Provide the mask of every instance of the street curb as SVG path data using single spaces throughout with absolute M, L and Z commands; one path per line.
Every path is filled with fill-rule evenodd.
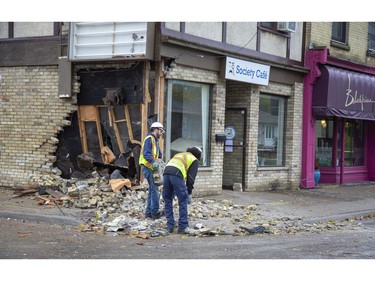
M 29 214 L 13 212 L 0 212 L 0 218 L 6 218 L 22 220 L 33 221 L 48 222 L 46 223 L 58 224 L 67 225 L 78 226 L 81 222 L 82 224 L 82 220 L 79 219 L 74 217 L 68 217 L 70 216 L 65 217 L 52 215 L 43 215 Z
M 303 222 L 306 223 L 314 223 L 318 222 L 331 220 L 340 221 L 348 219 L 360 218 L 361 216 L 374 215 L 375 215 L 375 210 L 364 210 L 362 211 L 350 212 L 343 214 L 338 214 L 326 216 L 317 217 L 313 218 L 303 219 Z

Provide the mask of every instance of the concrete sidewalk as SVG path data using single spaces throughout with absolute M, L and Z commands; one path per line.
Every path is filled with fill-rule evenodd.
M 230 200 L 235 204 L 247 206 L 252 205 L 256 205 L 260 217 L 265 220 L 275 219 L 284 217 L 301 219 L 306 222 L 334 219 L 335 220 L 358 217 L 375 214 L 375 183 L 365 183 L 367 184 L 344 185 L 322 185 L 317 189 L 303 189 L 294 191 L 252 192 L 243 192 L 227 190 L 223 190 L 221 195 L 210 196 L 198 199 L 201 200 L 211 199 L 216 200 Z M 53 206 L 43 206 L 37 205 L 36 200 L 32 200 L 32 196 L 25 196 L 16 198 L 12 198 L 13 190 L 0 188 L 0 217 L 6 218 L 9 217 L 19 219 L 27 216 L 32 220 L 38 220 L 73 225 L 78 225 L 81 220 L 88 217 L 93 210 L 74 208 L 65 208 Z
M 285 191 L 280 190 L 271 192 L 238 192 L 227 190 L 223 190 L 223 194 L 217 197 L 225 198 L 231 200 L 236 204 L 257 204 L 262 214 L 266 218 L 285 217 L 298 217 L 306 221 L 334 219 L 347 218 L 351 216 L 356 217 L 375 213 L 375 183 L 365 183 L 367 184 L 321 185 L 316 189 L 303 189 L 292 191 L 289 190 Z

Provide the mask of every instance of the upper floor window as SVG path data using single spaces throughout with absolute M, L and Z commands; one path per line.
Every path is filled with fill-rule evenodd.
M 277 22 L 260 22 L 260 26 L 266 28 L 274 30 L 277 30 Z
M 332 25 L 332 34 L 331 39 L 334 41 L 339 42 L 345 44 L 347 44 L 347 34 L 348 24 L 345 22 L 333 22 Z
M 369 22 L 368 25 L 368 49 L 374 52 L 375 50 L 375 22 Z
M 260 22 L 259 25 L 260 28 L 269 31 L 277 33 L 277 34 L 285 36 L 291 32 L 295 32 L 296 30 L 297 23 L 295 22 Z

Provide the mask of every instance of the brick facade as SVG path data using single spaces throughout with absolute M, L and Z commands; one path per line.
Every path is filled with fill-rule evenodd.
M 7 187 L 23 186 L 38 181 L 43 175 L 50 174 L 55 158 L 54 153 L 56 149 L 57 135 L 69 121 L 65 119 L 74 111 L 74 99 L 60 99 L 58 95 L 58 71 L 57 66 L 29 67 L 0 67 L 3 82 L 0 89 L 0 186 Z
M 305 46 L 307 50 L 311 42 L 315 46 L 324 47 L 329 49 L 329 55 L 335 57 L 352 61 L 360 64 L 375 65 L 375 60 L 373 56 L 367 56 L 368 42 L 368 22 L 348 22 L 348 33 L 347 31 L 348 38 L 347 47 L 349 48 L 340 47 L 331 43 L 332 33 L 332 22 L 306 22 L 306 37 Z
M 300 181 L 300 171 L 301 163 L 300 161 L 302 137 L 301 133 L 302 129 L 302 103 L 303 83 L 296 83 L 292 86 L 283 84 L 270 82 L 268 86 L 260 86 L 249 84 L 227 81 L 227 107 L 247 107 L 246 163 L 245 168 L 245 182 L 244 191 L 263 191 L 273 189 L 298 189 Z M 257 155 L 258 131 L 259 97 L 260 93 L 272 94 L 287 97 L 287 114 L 285 138 L 285 167 L 257 167 L 256 161 Z M 234 165 L 237 169 L 239 165 Z M 235 168 L 232 173 L 236 173 Z
M 220 78 L 218 73 L 211 71 L 179 65 L 168 74 L 167 79 L 174 79 L 213 84 L 211 136 L 211 166 L 207 168 L 199 168 L 195 189 L 195 195 L 221 194 L 222 182 L 226 183 L 223 177 L 223 169 L 234 178 L 239 174 L 239 166 L 238 159 L 228 159 L 234 163 L 224 163 L 224 150 L 223 143 L 215 142 L 215 134 L 223 133 L 226 117 L 225 107 L 247 108 L 247 121 L 245 179 L 244 191 L 257 191 L 268 190 L 272 188 L 287 189 L 299 189 L 300 180 L 302 131 L 302 103 L 303 83 L 288 85 L 270 82 L 269 86 L 260 86 L 227 80 Z M 281 168 L 260 168 L 256 165 L 258 129 L 259 96 L 260 92 L 288 97 L 287 105 L 286 136 L 285 144 L 286 166 Z
M 210 105 L 210 167 L 200 167 L 193 195 L 198 196 L 222 193 L 224 168 L 234 166 L 233 170 L 229 170 L 235 178 L 238 167 L 236 163 L 224 163 L 224 143 L 215 141 L 215 135 L 223 133 L 226 123 L 226 106 L 245 107 L 247 111 L 246 145 L 245 180 L 244 191 L 267 190 L 274 187 L 286 189 L 298 188 L 300 175 L 300 166 L 302 119 L 302 84 L 297 83 L 290 85 L 272 82 L 266 87 L 225 80 L 219 73 L 219 60 L 208 56 L 198 62 L 192 58 L 177 60 L 177 66 L 167 73 L 166 79 L 175 79 L 210 84 L 212 88 L 212 97 Z M 64 126 L 69 125 L 69 117 L 77 108 L 76 93 L 79 93 L 79 83 L 78 70 L 85 67 L 101 68 L 110 67 L 123 67 L 122 63 L 102 63 L 82 65 L 73 64 L 72 84 L 73 98 L 60 98 L 58 93 L 59 79 L 58 66 L 0 67 L 3 82 L 0 89 L 0 186 L 9 187 L 20 186 L 39 181 L 43 175 L 47 175 L 51 173 L 56 158 L 55 154 L 58 141 L 57 136 Z M 286 129 L 286 166 L 281 168 L 259 168 L 256 163 L 257 156 L 259 96 L 261 92 L 288 97 L 288 109 Z M 269 47 L 262 46 L 260 49 L 272 54 L 282 49 L 282 57 L 286 54 L 287 42 L 286 37 L 279 38 L 272 35 L 262 42 Z M 300 51 L 297 44 L 291 51 L 297 53 L 293 57 L 299 57 Z M 228 37 L 236 42 L 242 38 L 237 33 L 235 37 Z M 291 42 L 300 41 L 293 33 Z M 173 53 L 163 54 L 162 57 L 173 57 Z M 285 46 L 281 49 L 280 44 L 274 44 L 281 40 Z M 223 36 L 214 36 L 219 42 Z M 257 23 L 252 23 L 254 29 Z M 272 50 L 275 45 L 278 49 Z M 221 33 L 222 28 L 218 26 Z M 251 46 L 256 47 L 255 43 Z

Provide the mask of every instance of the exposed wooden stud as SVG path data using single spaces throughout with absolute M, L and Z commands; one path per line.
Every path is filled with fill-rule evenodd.
M 131 120 L 130 118 L 129 107 L 130 106 L 126 105 L 124 107 L 125 117 L 126 125 L 127 123 L 128 135 L 129 139 L 132 140 L 134 139 Z
M 95 107 L 95 118 L 97 130 L 99 140 L 100 150 L 104 147 L 103 137 L 102 135 L 101 124 L 99 116 L 99 112 L 97 107 Z
M 150 68 L 150 63 L 148 60 L 146 63 L 145 61 L 144 76 L 144 94 L 145 102 L 147 105 L 150 101 L 151 103 L 151 99 L 149 91 L 149 86 Z
M 84 114 L 82 114 L 84 111 L 85 106 L 81 106 L 77 111 L 79 123 L 79 128 L 81 140 L 82 149 L 83 153 L 87 153 L 88 152 L 88 148 L 86 134 L 85 125 L 83 119 L 82 119 Z
M 144 97 L 143 102 L 140 106 L 141 116 L 142 125 L 141 134 L 142 141 L 146 136 L 148 132 L 148 124 L 147 120 L 148 116 L 148 112 L 147 107 L 148 109 L 148 104 L 151 100 L 149 90 L 149 78 L 150 66 L 150 62 L 146 61 L 144 65 L 145 65 L 144 70 L 144 86 L 143 84 L 144 93 L 143 91 Z
M 160 60 L 162 61 L 156 63 L 155 72 L 155 92 L 158 94 L 155 94 L 154 101 L 154 112 L 158 114 L 158 121 L 163 124 L 164 124 L 164 85 L 163 68 L 164 60 Z M 164 147 L 164 137 L 159 140 L 160 147 Z
M 80 106 L 80 117 L 82 121 L 96 121 L 95 106 L 93 105 L 88 105 L 86 106 Z
M 123 145 L 120 133 L 118 127 L 117 123 L 114 121 L 116 120 L 115 117 L 113 110 L 111 110 L 111 115 L 114 122 L 113 123 L 115 133 L 117 140 L 117 144 L 118 142 L 119 149 L 121 153 L 125 153 L 124 145 Z
M 141 142 L 143 142 L 143 140 L 146 136 L 148 132 L 147 119 L 147 105 L 145 104 L 140 104 L 141 117 L 142 121 L 142 127 L 141 132 L 142 138 Z
M 108 111 L 108 114 L 109 124 L 111 128 L 113 126 L 112 122 L 112 118 L 111 111 L 110 109 L 106 110 Z
M 164 96 L 165 86 L 163 73 L 162 68 L 162 64 L 159 64 L 159 74 L 158 74 L 160 78 L 160 89 L 159 102 L 160 108 L 158 114 L 160 123 L 164 124 L 164 100 L 165 102 Z M 163 148 L 164 146 L 164 137 L 160 138 L 160 147 Z M 164 156 L 164 153 L 163 154 Z

